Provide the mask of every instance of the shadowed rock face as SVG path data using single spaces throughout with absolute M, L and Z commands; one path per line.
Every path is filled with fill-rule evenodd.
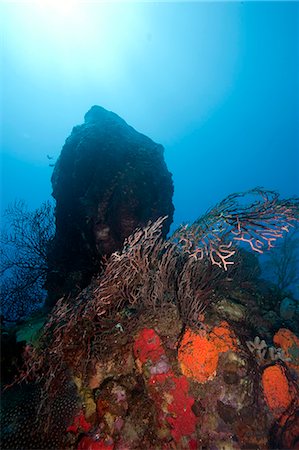
M 163 147 L 135 130 L 117 115 L 98 106 L 93 106 L 85 116 L 85 123 L 73 129 L 63 148 L 54 170 L 52 178 L 53 196 L 56 200 L 56 235 L 49 256 L 50 273 L 47 282 L 51 303 L 64 294 L 74 291 L 74 287 L 81 288 L 88 284 L 93 274 L 98 272 L 101 258 L 121 248 L 124 240 L 137 227 L 145 225 L 148 221 L 167 215 L 163 231 L 165 237 L 172 221 L 174 208 L 172 203 L 173 187 L 172 177 L 166 166 L 163 155 Z

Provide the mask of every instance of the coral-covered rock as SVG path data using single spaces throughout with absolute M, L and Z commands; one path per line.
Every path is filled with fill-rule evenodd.
M 105 431 L 108 435 L 118 435 L 120 432 L 124 424 L 124 418 L 127 412 L 128 408 L 128 394 L 127 389 L 123 386 L 114 382 L 108 382 L 104 388 L 100 392 L 97 401 L 97 412 L 99 421 L 101 426 L 101 430 Z
M 87 419 L 86 420 L 89 425 L 93 423 L 96 417 L 96 404 L 94 400 L 93 392 L 90 388 L 89 386 L 86 386 L 82 379 L 82 378 L 74 376 L 73 379 L 75 384 L 77 388 L 78 395 L 80 396 L 82 403 L 84 406 L 84 414 L 82 418 Z
M 194 403 L 194 399 L 189 393 L 189 384 L 185 376 L 176 377 L 171 370 L 168 373 L 151 376 L 148 383 L 149 393 L 153 399 L 156 407 L 159 425 L 159 431 L 160 437 L 165 439 L 170 434 L 179 448 L 189 448 L 189 441 L 193 441 L 193 434 L 195 433 L 196 421 L 196 417 L 192 409 Z M 171 425 L 168 428 L 167 424 Z
M 230 300 L 226 299 L 222 299 L 215 305 L 214 309 L 218 312 L 219 316 L 224 318 L 228 320 L 232 320 L 238 322 L 243 321 L 246 315 L 246 309 L 245 307 Z
M 118 377 L 122 375 L 126 375 L 130 374 L 133 370 L 134 365 L 133 352 L 127 346 L 123 346 L 121 354 L 119 354 L 119 351 L 111 350 L 109 357 L 103 357 L 101 361 L 94 361 L 93 373 L 90 374 L 89 383 L 89 387 L 92 389 L 97 389 L 106 377 Z
M 163 237 L 167 234 L 172 220 L 174 208 L 172 203 L 173 187 L 171 175 L 167 169 L 163 155 L 163 147 L 135 130 L 117 115 L 98 106 L 93 106 L 85 116 L 85 124 L 75 127 L 64 145 L 52 175 L 53 195 L 56 201 L 56 235 L 49 256 L 50 271 L 47 282 L 50 295 L 50 302 L 75 289 L 86 286 L 94 273 L 98 271 L 101 258 L 121 248 L 125 238 L 129 236 L 136 227 L 143 226 L 150 220 L 154 220 L 161 216 L 168 216 L 163 225 Z

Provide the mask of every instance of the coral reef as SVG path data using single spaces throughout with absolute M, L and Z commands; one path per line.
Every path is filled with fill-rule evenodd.
M 258 252 L 272 245 L 274 240 L 281 238 L 298 218 L 297 202 L 280 201 L 272 193 L 256 190 L 263 199 L 237 211 L 231 208 L 236 196 L 230 197 L 189 229 L 185 228 L 169 240 L 163 239 L 163 225 L 166 219 L 162 217 L 135 232 L 125 240 L 123 250 L 112 253 L 101 273 L 77 296 L 61 298 L 53 309 L 35 346 L 27 346 L 21 380 L 41 389 L 38 408 L 30 411 L 31 417 L 35 415 L 41 431 L 46 416 L 50 422 L 48 431 L 60 448 L 77 449 L 109 449 L 118 450 L 143 448 L 166 449 L 224 448 L 235 449 L 295 448 L 298 443 L 298 375 L 295 369 L 298 362 L 298 338 L 289 330 L 278 330 L 273 339 L 274 346 L 269 348 L 258 336 L 267 324 L 259 315 L 259 303 L 253 295 L 258 295 L 262 304 L 263 295 L 256 287 L 254 276 L 243 275 L 241 254 L 234 245 L 240 241 Z M 67 419 L 63 421 L 64 431 L 55 428 L 57 417 L 66 412 L 61 404 L 64 386 L 73 386 Z M 20 425 L 13 438 L 9 435 L 9 420 L 6 429 L 12 448 L 17 448 L 16 441 L 25 433 Z M 38 441 L 47 442 L 40 430 L 31 448 L 39 448 Z M 234 312 L 234 303 L 239 305 L 238 312 Z M 30 420 L 27 415 L 25 430 Z M 57 414 L 56 404 L 61 410 Z

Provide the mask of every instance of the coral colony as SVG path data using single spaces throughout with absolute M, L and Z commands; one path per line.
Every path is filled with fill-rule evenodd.
M 37 407 L 40 424 L 36 429 L 47 448 L 74 448 L 79 450 L 147 448 L 172 449 L 222 448 L 226 446 L 230 448 L 269 448 L 272 439 L 279 448 L 293 448 L 298 430 L 296 415 L 299 395 L 296 379 L 299 375 L 298 338 L 288 329 L 280 329 L 273 338 L 274 346 L 269 346 L 257 336 L 251 339 L 248 313 L 238 321 L 220 316 L 217 307 L 221 289 L 231 285 L 229 280 L 235 279 L 235 286 L 243 284 L 237 269 L 242 266 L 242 256 L 235 244 L 245 245 L 258 254 L 270 249 L 299 219 L 298 199 L 280 200 L 276 193 L 259 188 L 244 193 L 231 195 L 190 226 L 182 226 L 167 241 L 161 237 L 164 216 L 134 232 L 126 239 L 122 250 L 114 252 L 107 260 L 104 269 L 76 298 L 62 297 L 50 314 L 37 347 L 27 346 L 24 368 L 18 381 L 37 385 L 40 391 Z M 65 397 L 74 413 L 63 434 L 57 424 L 58 417 L 53 418 L 53 411 L 65 411 Z M 13 439 L 6 429 L 4 441 L 14 445 Z M 33 448 L 27 438 L 26 448 Z

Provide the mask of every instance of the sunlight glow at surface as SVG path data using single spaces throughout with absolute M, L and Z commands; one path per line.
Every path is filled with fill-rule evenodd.
M 18 132 L 10 136 L 7 126 L 5 147 L 10 148 L 27 160 L 43 160 L 47 144 L 51 147 L 51 152 L 59 153 L 65 139 L 74 125 L 82 123 L 85 112 L 94 104 L 98 104 L 117 113 L 138 130 L 167 147 L 181 139 L 182 134 L 191 132 L 201 126 L 230 94 L 238 68 L 240 18 L 238 5 L 199 4 L 187 3 L 160 4 L 160 3 L 55 1 L 43 1 L 5 5 L 3 17 L 5 68 L 6 85 L 12 88 L 6 90 L 5 108 L 7 117 L 16 112 Z M 27 108 L 30 101 L 30 115 L 23 117 L 21 111 Z
M 36 198 L 37 192 L 45 198 L 49 195 L 51 169 L 46 154 L 57 157 L 73 126 L 82 123 L 84 114 L 95 103 L 118 114 L 139 131 L 164 145 L 166 162 L 174 175 L 177 216 L 179 221 L 196 217 L 199 202 L 204 210 L 227 194 L 261 185 L 271 189 L 278 189 L 285 197 L 298 192 L 298 39 L 299 7 L 288 2 L 149 2 L 116 2 L 48 0 L 4 2 L 0 0 L 0 31 L 2 35 L 3 53 L 1 72 L 3 91 L 2 151 L 6 156 L 5 180 L 3 184 L 12 199 L 24 193 L 25 198 Z M 188 211 L 188 217 L 181 215 L 180 209 Z M 20 178 L 21 170 L 26 177 Z
M 104 3 L 98 4 L 69 1 L 71 0 L 55 1 L 49 0 L 23 4 L 17 3 L 9 6 L 8 17 L 6 21 L 5 40 L 15 58 L 22 64 L 22 68 L 34 74 L 49 72 L 57 77 L 67 78 L 68 82 L 78 82 L 96 80 L 103 82 L 121 72 L 126 64 L 127 49 L 132 43 L 133 38 L 132 34 L 142 23 L 142 19 L 136 10 L 119 5 Z

